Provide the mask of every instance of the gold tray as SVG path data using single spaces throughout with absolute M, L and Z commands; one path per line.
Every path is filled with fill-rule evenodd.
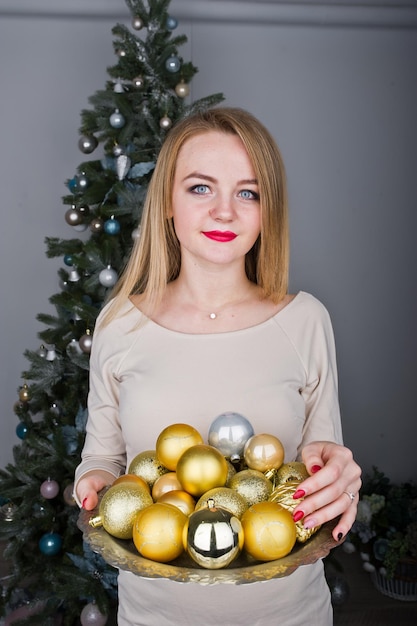
M 98 509 L 91 511 L 81 510 L 78 520 L 78 527 L 83 533 L 84 538 L 94 552 L 99 553 L 107 563 L 119 569 L 126 570 L 144 578 L 164 578 L 179 582 L 196 582 L 202 584 L 212 584 L 225 583 L 240 584 L 256 582 L 287 576 L 294 572 L 299 566 L 311 564 L 328 555 L 331 549 L 340 544 L 333 539 L 331 532 L 338 521 L 333 520 L 325 524 L 305 543 L 297 543 L 290 554 L 280 559 L 268 562 L 262 562 L 256 561 L 243 552 L 231 565 L 225 568 L 214 570 L 201 568 L 185 553 L 169 563 L 161 563 L 144 558 L 139 554 L 132 540 L 120 540 L 112 536 L 102 528 L 94 528 L 89 525 L 89 519 L 98 514 Z

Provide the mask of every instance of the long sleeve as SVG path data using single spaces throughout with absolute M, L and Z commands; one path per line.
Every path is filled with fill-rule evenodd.
M 97 322 L 97 329 L 94 334 L 90 362 L 89 394 L 88 399 L 88 416 L 85 442 L 82 454 L 82 460 L 75 473 L 74 495 L 77 482 L 86 473 L 91 470 L 104 470 L 117 477 L 125 470 L 126 462 L 126 451 L 120 422 L 119 405 L 119 381 L 116 374 L 116 368 L 118 360 L 118 351 L 114 349 L 117 342 L 117 324 L 100 329 L 100 315 Z

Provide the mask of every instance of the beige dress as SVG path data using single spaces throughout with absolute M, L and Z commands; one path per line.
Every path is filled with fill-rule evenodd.
M 76 472 L 76 481 L 87 471 L 100 468 L 119 476 L 139 452 L 154 449 L 157 437 L 164 427 L 177 422 L 192 424 L 206 440 L 211 423 L 220 414 L 228 411 L 242 414 L 250 421 L 256 433 L 273 433 L 283 442 L 286 462 L 298 458 L 305 443 L 318 440 L 342 441 L 338 400 L 335 349 L 331 323 L 325 307 L 310 294 L 300 291 L 287 306 L 267 321 L 247 329 L 224 333 L 204 334 L 185 334 L 164 328 L 149 320 L 138 326 L 142 313 L 129 302 L 115 321 L 95 332 L 90 364 L 89 414 L 86 439 L 81 463 Z M 218 626 L 269 626 L 273 625 L 298 626 L 305 624 L 324 626 L 332 624 L 329 592 L 324 578 L 322 562 L 300 568 L 289 577 L 241 585 L 227 584 L 203 585 L 159 579 L 145 579 L 124 571 L 119 572 L 119 624 L 125 626 Z

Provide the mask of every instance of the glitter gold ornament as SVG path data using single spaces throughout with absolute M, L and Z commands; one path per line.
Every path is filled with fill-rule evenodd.
M 303 498 L 298 499 L 294 499 L 293 496 L 297 489 L 300 481 L 295 481 L 293 482 L 285 482 L 277 486 L 273 491 L 269 499 L 272 502 L 278 503 L 292 514 L 293 511 Z M 302 520 L 295 523 L 297 540 L 302 543 L 308 540 L 313 534 L 319 530 L 320 526 L 313 527 L 312 529 L 306 529 L 303 524 Z
M 125 482 L 110 487 L 106 492 L 101 500 L 99 507 L 99 515 L 91 518 L 88 523 L 94 528 L 103 526 L 106 531 L 113 536 L 120 539 L 131 539 L 133 531 L 133 524 L 136 514 L 141 510 L 151 505 L 153 501 L 149 492 L 144 488 L 131 482 Z
M 177 423 L 169 426 L 162 430 L 157 439 L 156 444 L 156 453 L 161 463 L 171 471 L 175 471 L 178 460 L 183 453 L 192 446 L 203 443 L 203 439 L 199 432 L 190 425 L 181 423 Z
M 251 436 L 246 443 L 243 452 L 244 459 L 248 467 L 252 469 L 264 472 L 278 468 L 282 465 L 284 458 L 284 448 L 280 440 L 273 435 L 267 434 L 260 434 Z
M 212 489 L 202 495 L 195 505 L 195 510 L 199 510 L 202 508 L 209 508 L 209 501 L 214 501 L 215 506 L 229 511 L 239 519 L 240 519 L 249 506 L 244 497 L 239 494 L 236 490 L 226 487 L 218 487 L 213 489 Z
M 157 502 L 139 512 L 135 518 L 133 526 L 133 541 L 137 550 L 143 557 L 164 563 L 172 560 L 178 557 L 184 550 L 182 539 L 183 529 L 187 520 L 187 516 L 176 506 L 166 503 Z
M 247 553 L 255 559 L 262 561 L 270 561 L 281 558 L 290 553 L 296 541 L 296 532 L 295 525 L 291 513 L 275 502 L 260 502 L 250 507 L 244 514 L 241 519 L 244 535 L 244 547 Z
M 187 516 L 191 514 L 195 509 L 195 501 L 193 497 L 187 492 L 183 490 L 173 490 L 164 493 L 159 497 L 158 502 L 163 503 L 167 503 L 177 507 Z
M 132 482 L 143 487 L 144 488 L 150 493 L 150 488 L 147 482 L 141 477 L 135 474 L 124 474 L 115 479 L 113 483 L 112 482 L 112 486 L 125 482 Z
M 309 477 L 308 472 L 304 463 L 297 461 L 291 461 L 293 462 L 284 463 L 281 467 L 274 471 L 273 476 L 273 481 L 274 485 L 276 485 L 288 482 L 297 482 L 299 483 Z
M 183 489 L 194 496 L 200 496 L 210 489 L 217 487 L 224 486 L 226 482 L 228 474 L 228 464 L 222 454 L 214 447 L 204 444 L 198 444 L 187 449 L 178 460 L 176 472 Z
M 214 502 L 211 498 L 208 503 L 208 508 L 204 508 L 194 512 L 189 517 L 183 531 L 183 540 L 184 546 L 191 558 L 199 565 L 208 569 L 219 569 L 227 566 L 238 556 L 242 549 L 244 539 L 242 525 L 239 519 L 229 511 L 215 506 Z
M 137 475 L 144 479 L 152 489 L 154 482 L 155 484 L 156 479 L 169 471 L 159 460 L 155 450 L 147 450 L 141 452 L 133 458 L 130 464 L 129 463 L 128 473 Z
M 272 482 L 262 473 L 257 470 L 247 469 L 236 473 L 227 483 L 227 487 L 237 491 L 247 502 L 249 506 L 259 502 L 266 501 L 272 493 Z
M 182 489 L 181 483 L 179 481 L 175 472 L 168 472 L 157 479 L 154 484 L 152 488 L 152 496 L 154 501 L 157 501 L 165 493 L 169 491 Z

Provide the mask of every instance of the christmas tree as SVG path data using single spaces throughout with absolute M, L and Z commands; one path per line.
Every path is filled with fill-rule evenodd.
M 47 257 L 63 257 L 63 266 L 59 271 L 60 292 L 49 298 L 57 314 L 39 314 L 38 319 L 47 327 L 39 333 L 40 346 L 37 351 L 25 351 L 29 369 L 22 374 L 14 411 L 18 419 L 16 432 L 21 441 L 14 449 L 14 463 L 0 471 L 0 538 L 7 545 L 3 556 L 13 565 L 2 594 L 0 614 L 13 611 L 25 623 L 104 624 L 117 602 L 116 571 L 89 549 L 77 527 L 78 508 L 72 497 L 74 471 L 80 460 L 87 414 L 89 356 L 96 318 L 125 264 L 135 238 L 140 236 L 141 209 L 158 152 L 166 134 L 177 119 L 196 109 L 211 106 L 223 100 L 220 93 L 188 104 L 189 83 L 198 68 L 180 58 L 178 50 L 187 40 L 184 35 L 173 36 L 178 21 L 168 13 L 170 0 L 125 0 L 132 16 L 129 27 L 118 23 L 113 29 L 116 64 L 108 69 L 109 78 L 105 87 L 90 98 L 92 108 L 81 111 L 79 150 L 89 158 L 79 165 L 74 176 L 67 181 L 68 194 L 63 197 L 65 221 L 73 228 L 75 235 L 72 239 L 46 238 Z M 89 155 L 100 151 L 100 158 L 92 159 Z

